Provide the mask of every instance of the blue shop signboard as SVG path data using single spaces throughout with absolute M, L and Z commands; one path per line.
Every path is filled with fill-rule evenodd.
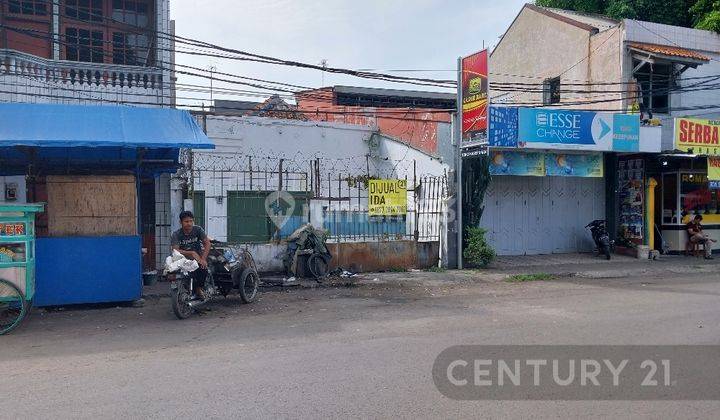
M 514 148 L 518 146 L 518 108 L 508 107 L 490 107 L 489 131 L 488 136 L 489 146 L 494 147 Z
M 518 147 L 524 148 L 539 149 L 583 150 L 592 151 L 617 151 L 630 152 L 639 150 L 639 120 L 638 116 L 587 111 L 548 109 L 520 108 L 518 112 Z

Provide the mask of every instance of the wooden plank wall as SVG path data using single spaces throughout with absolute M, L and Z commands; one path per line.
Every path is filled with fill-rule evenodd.
M 123 175 L 119 176 L 47 176 L 48 209 L 48 233 L 51 237 L 74 236 L 100 236 L 137 235 L 137 194 L 134 176 Z

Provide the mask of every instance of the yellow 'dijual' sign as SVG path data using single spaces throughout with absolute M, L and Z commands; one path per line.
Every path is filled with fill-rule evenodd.
M 407 184 L 405 180 L 391 179 L 375 179 L 369 180 L 368 187 L 369 191 L 368 200 L 369 216 L 382 216 L 405 215 L 407 212 Z

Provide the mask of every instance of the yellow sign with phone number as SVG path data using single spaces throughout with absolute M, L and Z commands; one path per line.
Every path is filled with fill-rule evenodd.
M 405 215 L 407 212 L 407 183 L 405 180 L 391 179 L 376 179 L 369 180 L 368 187 L 369 191 L 368 198 L 368 207 L 370 216 L 384 216 Z

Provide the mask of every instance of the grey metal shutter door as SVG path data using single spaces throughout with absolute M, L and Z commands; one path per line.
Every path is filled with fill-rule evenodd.
M 592 220 L 604 218 L 605 208 L 604 179 L 600 178 L 496 176 L 492 181 L 486 193 L 484 213 L 480 225 L 488 230 L 487 237 L 490 243 L 499 255 L 529 255 L 559 253 L 585 252 L 594 249 L 589 233 L 583 227 Z

